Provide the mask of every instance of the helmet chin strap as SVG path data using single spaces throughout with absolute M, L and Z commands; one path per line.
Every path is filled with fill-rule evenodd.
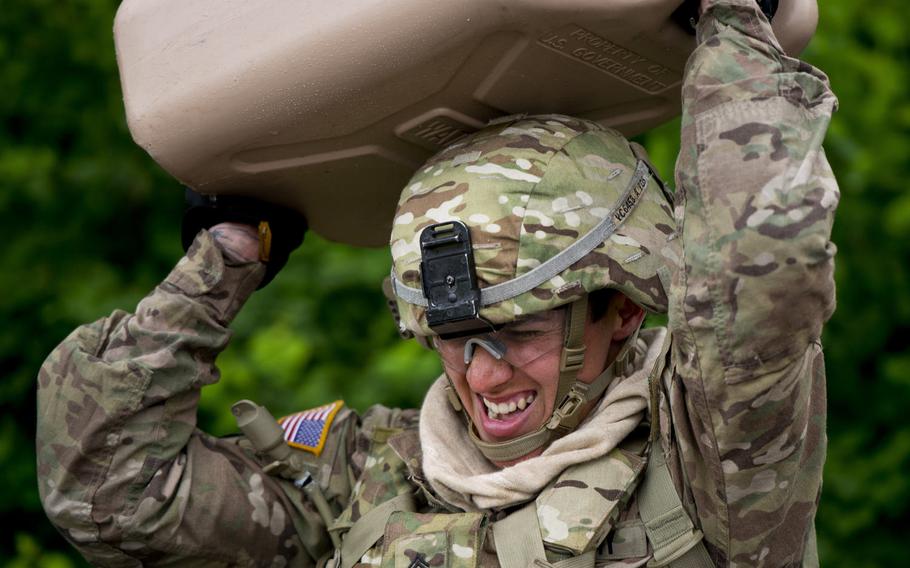
M 446 392 L 454 410 L 463 412 L 472 441 L 486 458 L 494 462 L 508 462 L 524 456 L 544 446 L 575 429 L 582 420 L 582 409 L 588 402 L 599 399 L 616 374 L 626 374 L 638 335 L 637 329 L 628 339 L 612 364 L 589 384 L 577 380 L 577 374 L 583 365 L 585 353 L 584 332 L 587 315 L 587 295 L 571 304 L 565 325 L 565 338 L 560 360 L 559 381 L 557 386 L 556 405 L 549 418 L 535 431 L 505 442 L 487 442 L 480 439 L 470 417 L 463 407 L 450 381 Z M 490 350 L 484 343 L 477 343 L 485 349 Z M 466 359 L 470 355 L 466 348 Z

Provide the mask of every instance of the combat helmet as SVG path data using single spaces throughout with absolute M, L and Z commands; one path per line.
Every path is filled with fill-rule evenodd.
M 575 380 L 584 358 L 583 333 L 588 294 L 607 287 L 620 291 L 649 312 L 667 312 L 669 282 L 680 257 L 671 196 L 649 163 L 642 149 L 613 130 L 589 121 L 558 115 L 504 117 L 436 154 L 412 178 L 400 196 L 390 240 L 393 263 L 391 280 L 401 319 L 401 331 L 425 338 L 480 334 L 509 323 L 519 317 L 568 305 L 556 403 L 553 413 L 539 430 L 504 443 L 481 442 L 465 412 L 474 442 L 488 458 L 501 462 L 520 457 L 577 427 L 580 407 L 603 394 L 611 368 L 588 386 Z M 497 357 L 497 345 L 481 340 L 475 342 Z M 457 395 L 450 388 L 450 402 L 461 411 Z M 623 360 L 633 339 L 627 343 L 617 360 Z M 466 349 L 465 364 L 471 356 Z

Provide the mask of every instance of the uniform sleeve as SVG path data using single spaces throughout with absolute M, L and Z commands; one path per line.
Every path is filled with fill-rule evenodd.
M 203 231 L 169 277 L 139 304 L 134 315 L 120 311 L 76 330 L 48 357 L 39 374 L 37 451 L 40 495 L 47 514 L 60 531 L 95 566 L 179 566 L 309 566 L 328 546 L 324 526 L 301 532 L 299 525 L 315 515 L 306 504 L 292 503 L 276 479 L 263 473 L 252 452 L 233 441 L 211 437 L 195 428 L 200 388 L 218 380 L 215 358 L 231 337 L 227 326 L 264 274 L 260 263 L 235 263 L 225 259 L 209 234 Z
M 820 337 L 822 326 L 834 310 L 833 257 L 836 249 L 829 239 L 839 192 L 821 145 L 836 102 L 823 72 L 784 55 L 754 0 L 716 0 L 707 10 L 698 26 L 698 46 L 688 63 L 684 81 L 681 150 L 677 166 L 677 216 L 682 228 L 684 263 L 672 286 L 669 324 L 674 336 L 673 355 L 681 382 L 681 402 L 673 408 L 683 467 L 702 528 L 723 565 L 781 566 L 799 563 L 813 521 L 820 489 L 825 449 L 825 389 Z

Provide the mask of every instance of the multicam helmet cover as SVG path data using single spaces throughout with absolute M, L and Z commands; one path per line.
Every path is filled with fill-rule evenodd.
M 413 177 L 401 194 L 390 240 L 393 263 L 393 274 L 403 326 L 420 337 L 434 334 L 426 322 L 425 307 L 413 298 L 422 287 L 420 233 L 427 225 L 460 219 L 470 230 L 478 283 L 483 293 L 490 292 L 479 315 L 495 325 L 509 322 L 521 315 L 545 311 L 571 302 L 583 295 L 604 288 L 615 288 L 649 311 L 666 312 L 670 275 L 680 259 L 670 196 L 621 134 L 592 122 L 558 115 L 502 119 L 433 156 Z M 494 286 L 517 281 L 524 276 L 533 287 L 501 299 Z M 574 245 L 575 257 L 565 254 Z

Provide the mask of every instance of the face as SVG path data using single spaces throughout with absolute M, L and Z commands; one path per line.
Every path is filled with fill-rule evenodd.
M 445 349 L 439 349 L 445 369 L 474 424 L 481 439 L 490 442 L 506 441 L 537 430 L 550 416 L 555 406 L 559 375 L 559 367 L 564 331 L 565 309 L 556 309 L 507 325 L 502 334 L 508 347 L 505 358 L 498 360 L 486 350 L 480 347 L 475 348 L 470 364 L 465 366 L 456 348 L 446 354 Z M 587 321 L 585 331 L 586 354 L 584 364 L 578 375 L 579 380 L 590 383 L 606 368 L 611 350 L 611 341 L 618 319 L 614 310 L 610 310 L 605 316 L 596 322 Z M 539 450 L 515 461 L 519 461 L 540 453 Z M 588 413 L 593 402 L 583 412 Z

